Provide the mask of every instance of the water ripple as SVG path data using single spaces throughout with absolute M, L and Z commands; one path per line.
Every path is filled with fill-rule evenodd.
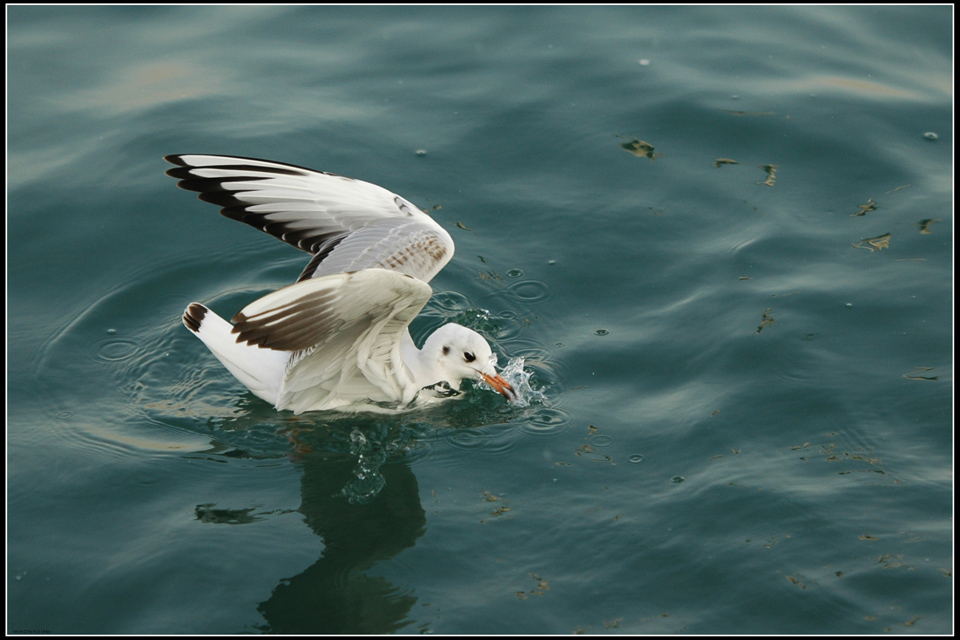
M 529 303 L 534 302 L 542 302 L 546 300 L 550 297 L 551 291 L 549 285 L 541 281 L 533 280 L 526 280 L 509 284 L 505 289 L 508 294 L 517 299 L 523 302 Z
M 98 356 L 104 360 L 111 361 L 118 361 L 127 359 L 135 354 L 139 345 L 134 340 L 115 339 L 111 339 L 100 344 L 98 348 Z
M 560 408 L 554 407 L 541 406 L 536 408 L 531 412 L 523 423 L 521 423 L 521 428 L 524 432 L 537 435 L 554 435 L 563 431 L 570 421 L 570 416 L 568 412 Z

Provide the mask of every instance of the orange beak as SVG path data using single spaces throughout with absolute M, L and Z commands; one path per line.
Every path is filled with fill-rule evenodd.
M 498 374 L 492 376 L 481 372 L 479 372 L 483 380 L 494 389 L 510 401 L 516 400 L 516 393 L 512 387 L 503 377 Z

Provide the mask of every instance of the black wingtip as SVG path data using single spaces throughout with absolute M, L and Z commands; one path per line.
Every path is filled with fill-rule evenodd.
M 183 324 L 194 333 L 198 333 L 206 314 L 209 310 L 204 305 L 197 303 L 191 303 L 186 309 L 182 318 Z

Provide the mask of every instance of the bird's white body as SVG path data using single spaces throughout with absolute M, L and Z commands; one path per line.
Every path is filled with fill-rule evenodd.
M 199 302 L 188 305 L 182 322 L 201 339 L 230 372 L 253 393 L 281 410 L 300 412 L 331 409 L 382 411 L 408 410 L 438 396 L 421 390 L 443 382 L 456 391 L 463 378 L 482 379 L 509 399 L 516 398 L 513 389 L 495 370 L 496 359 L 485 339 L 471 329 L 454 324 L 444 325 L 428 337 L 421 350 L 416 347 L 407 328 L 432 295 L 428 282 L 451 258 L 455 247 L 448 233 L 408 201 L 370 183 L 284 164 L 246 158 L 202 155 L 178 155 L 165 158 L 178 167 L 166 173 L 181 180 L 180 187 L 200 192 L 200 198 L 223 206 L 222 215 L 243 221 L 308 252 L 313 256 L 298 281 L 249 304 L 228 323 Z

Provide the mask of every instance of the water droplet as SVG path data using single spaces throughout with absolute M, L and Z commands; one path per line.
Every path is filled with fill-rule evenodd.
M 846 307 L 848 308 L 852 308 L 852 303 L 846 303 Z
M 605 336 L 609 334 L 609 331 L 604 329 L 600 329 L 594 332 L 594 334 L 598 336 Z
M 113 328 L 109 328 L 108 330 L 107 328 L 107 333 L 112 335 L 117 333 L 117 330 Z
M 556 265 L 556 260 L 549 260 L 547 265 L 554 266 Z
M 939 135 L 934 132 L 928 132 L 924 133 L 924 135 L 925 140 L 933 141 L 937 141 L 938 140 L 938 136 Z
M 684 481 L 686 479 L 682 476 L 674 476 L 671 480 L 672 483 L 680 483 Z
M 522 276 L 523 275 L 523 271 L 519 269 L 511 269 L 506 272 L 506 276 L 513 278 L 518 278 Z
M 639 463 L 643 461 L 644 457 L 640 454 L 634 454 L 630 456 L 629 456 L 628 460 L 632 463 Z
M 420 157 L 427 155 L 427 151 L 423 149 L 420 149 L 415 152 L 417 156 L 422 156 Z
M 557 342 L 556 344 L 555 342 L 555 347 L 563 347 L 564 345 L 565 344 L 561 342 Z

